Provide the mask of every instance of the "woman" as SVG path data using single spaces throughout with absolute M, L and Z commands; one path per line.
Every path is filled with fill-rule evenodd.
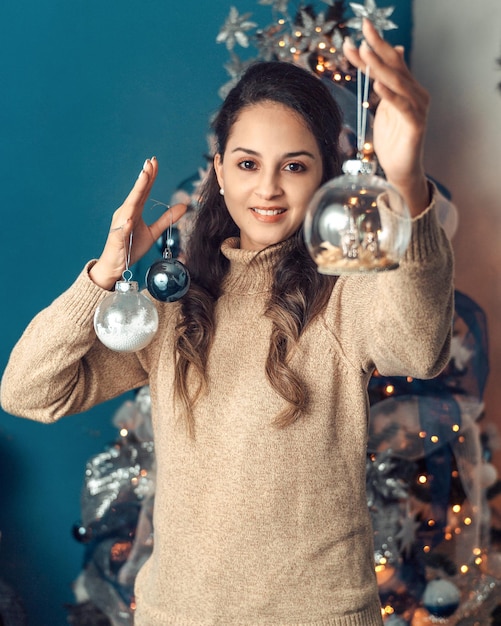
M 180 303 L 157 304 L 161 327 L 153 343 L 136 354 L 113 354 L 94 337 L 93 311 L 124 271 L 124 243 L 133 229 L 132 263 L 141 257 L 169 224 L 181 216 L 186 208 L 177 204 L 150 227 L 143 222 L 142 210 L 159 169 L 156 159 L 147 160 L 128 198 L 114 214 L 108 240 L 99 260 L 90 262 L 72 287 L 36 317 L 14 349 L 2 382 L 2 404 L 7 411 L 49 423 L 134 388 L 150 384 L 157 467 L 154 552 L 137 577 L 135 626 L 239 624 L 379 626 L 382 622 L 373 564 L 372 534 L 365 494 L 367 384 L 375 367 L 383 374 L 431 377 L 447 363 L 452 315 L 452 260 L 450 247 L 434 212 L 434 191 L 424 178 L 422 156 L 428 96 L 410 75 L 400 52 L 382 40 L 369 22 L 364 23 L 365 44 L 358 50 L 345 45 L 345 56 L 356 66 L 369 65 L 381 100 L 376 115 L 373 141 L 387 179 L 404 195 L 413 217 L 413 237 L 399 270 L 376 275 L 333 278 L 318 274 L 302 240 L 302 223 L 309 200 L 320 184 L 340 172 L 338 110 L 319 79 L 286 63 L 263 63 L 251 68 L 226 99 L 214 123 L 217 149 L 186 259 L 193 280 L 190 290 Z

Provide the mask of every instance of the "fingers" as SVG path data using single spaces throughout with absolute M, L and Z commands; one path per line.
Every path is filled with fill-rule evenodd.
M 173 224 L 177 222 L 187 211 L 187 205 L 183 204 L 176 204 L 169 208 L 169 210 L 163 213 L 161 217 L 149 226 L 152 237 L 155 241 Z
M 129 221 L 133 223 L 141 217 L 144 205 L 149 195 L 156 178 L 158 170 L 158 162 L 155 156 L 150 159 L 146 159 L 142 168 L 131 190 L 121 206 L 114 212 L 111 228 L 111 230 L 125 228 Z
M 374 81 L 374 91 L 382 98 L 393 105 L 405 115 L 410 113 L 420 125 L 426 119 L 429 102 L 429 93 L 416 80 L 407 66 L 404 57 L 404 50 L 401 46 L 393 47 L 381 37 L 372 23 L 368 20 L 364 20 L 363 28 L 364 40 L 358 50 L 346 40 L 343 49 L 348 61 L 358 68 L 365 71 L 370 67 L 370 76 Z

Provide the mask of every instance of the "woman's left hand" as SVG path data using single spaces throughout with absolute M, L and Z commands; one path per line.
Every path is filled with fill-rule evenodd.
M 343 50 L 348 61 L 365 72 L 369 67 L 374 91 L 380 98 L 375 114 L 373 131 L 375 152 L 389 182 L 400 191 L 409 206 L 412 216 L 416 216 L 426 208 L 429 203 L 429 191 L 423 164 L 424 141 L 429 103 L 429 94 L 415 79 L 406 65 L 401 47 L 394 47 L 382 39 L 370 21 L 365 18 L 363 26 L 364 41 L 358 49 L 346 41 Z

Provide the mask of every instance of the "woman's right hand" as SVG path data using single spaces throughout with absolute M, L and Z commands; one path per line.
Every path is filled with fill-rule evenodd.
M 126 259 L 130 253 L 128 264 L 132 265 L 145 255 L 165 230 L 182 217 L 187 210 L 187 206 L 183 204 L 176 204 L 163 213 L 153 224 L 147 225 L 143 218 L 143 210 L 158 172 L 158 160 L 154 157 L 146 160 L 140 173 L 132 189 L 122 205 L 114 212 L 107 240 L 100 257 L 90 270 L 89 275 L 93 282 L 104 289 L 111 290 L 126 268 Z M 132 246 L 129 252 L 130 237 L 133 232 Z

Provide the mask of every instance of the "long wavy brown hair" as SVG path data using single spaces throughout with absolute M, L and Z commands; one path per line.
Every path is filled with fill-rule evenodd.
M 229 262 L 219 250 L 224 239 L 239 235 L 239 230 L 230 215 L 220 194 L 215 172 L 212 167 L 201 192 L 198 211 L 189 242 L 186 261 L 192 280 L 190 289 L 182 301 L 175 345 L 176 355 L 175 392 L 183 407 L 189 433 L 193 436 L 195 432 L 193 409 L 197 401 L 207 390 L 207 362 L 216 329 L 214 312 L 224 278 L 229 268 Z M 325 307 L 336 279 L 319 274 L 304 242 L 302 228 L 291 237 L 290 245 L 275 267 L 273 285 L 265 313 L 273 322 L 265 373 L 271 386 L 286 402 L 285 408 L 273 419 L 277 426 L 284 427 L 296 421 L 308 406 L 308 391 L 298 373 L 292 370 L 289 363 L 291 351 L 306 327 Z M 216 151 L 223 157 L 231 129 L 243 109 L 264 101 L 282 103 L 300 115 L 315 137 L 322 155 L 323 174 L 322 183 L 339 174 L 341 170 L 339 139 L 342 121 L 341 114 L 328 89 L 318 77 L 290 63 L 272 61 L 253 64 L 229 93 L 212 124 L 216 140 Z

